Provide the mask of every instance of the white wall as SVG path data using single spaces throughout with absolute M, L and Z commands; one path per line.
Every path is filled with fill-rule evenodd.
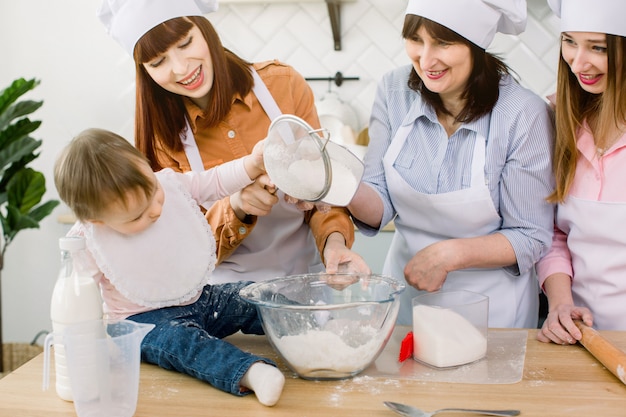
M 33 135 L 43 140 L 41 155 L 32 165 L 45 173 L 48 191 L 45 198 L 57 198 L 51 175 L 54 160 L 61 147 L 74 135 L 88 127 L 104 127 L 126 135 L 132 135 L 133 99 L 132 83 L 133 77 L 132 61 L 124 57 L 117 45 L 108 38 L 95 16 L 98 0 L 0 0 L 0 88 L 5 89 L 15 78 L 38 78 L 42 82 L 26 97 L 44 101 L 44 106 L 33 115 L 33 119 L 42 120 L 42 125 Z M 2 310 L 4 342 L 30 341 L 39 330 L 49 328 L 49 300 L 59 267 L 58 238 L 66 233 L 67 228 L 56 221 L 58 215 L 67 212 L 66 207 L 59 207 L 53 214 L 42 222 L 41 228 L 22 231 L 8 248 L 2 273 Z
M 41 84 L 27 97 L 44 101 L 44 106 L 34 115 L 44 123 L 34 136 L 44 140 L 40 158 L 32 165 L 46 174 L 48 189 L 46 198 L 57 198 L 50 173 L 57 153 L 75 134 L 90 126 L 110 129 L 132 140 L 134 97 L 134 73 L 132 61 L 117 44 L 108 37 L 94 14 L 101 0 L 0 0 L 0 90 L 19 77 L 41 79 Z M 346 76 L 358 76 L 360 81 L 346 81 L 340 88 L 322 81 L 310 83 L 317 97 L 322 98 L 329 88 L 356 109 L 361 127 L 366 125 L 377 81 L 383 73 L 407 61 L 399 34 L 406 0 L 358 0 L 341 8 L 343 50 L 335 52 L 325 3 L 299 3 L 222 5 L 218 12 L 207 16 L 215 25 L 225 45 L 249 60 L 279 59 L 291 64 L 306 77 L 328 77 L 340 71 Z M 38 229 L 21 232 L 8 249 L 2 277 L 2 312 L 5 342 L 30 341 L 39 330 L 49 328 L 49 299 L 59 267 L 57 241 L 69 228 L 56 222 L 57 216 L 68 212 L 62 205 Z M 543 0 L 529 0 L 530 18 L 527 32 L 520 37 L 498 36 L 491 50 L 501 54 L 520 76 L 523 83 L 543 96 L 551 92 L 554 84 L 554 66 L 558 53 L 556 22 Z

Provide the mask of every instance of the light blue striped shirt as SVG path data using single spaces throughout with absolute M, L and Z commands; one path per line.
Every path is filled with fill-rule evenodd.
M 403 124 L 413 122 L 414 126 L 394 164 L 395 168 L 406 182 L 417 191 L 426 194 L 440 194 L 470 187 L 472 155 L 477 132 L 486 137 L 486 155 L 485 176 L 496 209 L 502 220 L 500 232 L 508 238 L 516 253 L 519 272 L 526 272 L 546 253 L 551 243 L 554 207 L 544 200 L 554 189 L 554 181 L 551 169 L 551 157 L 553 142 L 553 125 L 551 109 L 540 97 L 519 85 L 511 76 L 505 76 L 501 82 L 499 98 L 492 112 L 471 123 L 464 124 L 449 138 L 444 128 L 438 121 L 434 109 L 421 100 L 419 94 L 407 86 L 411 65 L 388 72 L 379 84 L 370 120 L 369 131 L 370 141 L 365 163 L 364 182 L 374 187 L 382 198 L 384 209 L 381 227 L 397 216 L 388 192 L 382 160 L 398 128 Z M 364 235 L 375 235 L 377 231 L 360 222 L 355 221 Z

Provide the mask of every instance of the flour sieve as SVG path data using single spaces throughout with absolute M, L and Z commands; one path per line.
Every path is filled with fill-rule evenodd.
M 304 201 L 319 202 L 337 206 L 345 206 L 350 202 L 356 191 L 364 170 L 361 160 L 345 148 L 331 141 L 329 132 L 325 129 L 314 129 L 303 120 L 293 115 L 280 115 L 270 125 L 264 147 L 264 164 L 271 181 L 285 194 Z

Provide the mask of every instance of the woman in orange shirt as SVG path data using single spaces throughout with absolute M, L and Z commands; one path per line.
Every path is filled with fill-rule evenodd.
M 203 170 L 249 154 L 255 144 L 265 138 L 271 120 L 283 113 L 298 115 L 316 129 L 320 126 L 314 103 L 314 96 L 302 76 L 289 66 L 276 61 L 252 64 L 224 48 L 212 25 L 203 15 L 217 9 L 216 1 L 170 0 L 133 0 L 119 1 L 105 0 L 98 14 L 110 33 L 134 58 L 136 65 L 136 146 L 147 156 L 154 170 L 168 167 L 178 171 Z M 210 203 L 206 216 L 216 236 L 219 264 L 213 275 L 212 282 L 217 283 L 245 280 L 257 281 L 280 276 L 323 271 L 325 262 L 327 272 L 332 273 L 342 270 L 369 272 L 369 268 L 360 256 L 350 250 L 354 237 L 354 227 L 347 211 L 342 208 L 319 210 L 311 204 L 297 206 L 273 186 L 267 176 L 262 176 L 253 184 L 229 198 Z

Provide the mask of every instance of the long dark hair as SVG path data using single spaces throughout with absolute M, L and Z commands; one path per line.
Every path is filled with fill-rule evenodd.
M 162 168 L 158 160 L 155 149 L 156 140 L 164 149 L 177 152 L 183 149 L 180 138 L 186 126 L 184 97 L 170 92 L 159 86 L 146 72 L 143 63 L 150 61 L 184 38 L 194 26 L 198 27 L 208 45 L 213 66 L 214 78 L 205 114 L 206 118 L 205 123 L 209 126 L 216 126 L 231 110 L 233 95 L 238 94 L 245 96 L 250 92 L 253 85 L 253 81 L 250 68 L 251 64 L 223 47 L 218 35 L 212 25 L 206 18 L 197 16 L 175 18 L 164 22 L 147 32 L 137 43 L 134 50 L 136 79 L 135 145 L 148 159 L 153 169 L 158 170 Z
M 438 23 L 418 15 L 406 14 L 402 34 L 403 39 L 411 39 L 422 26 L 433 38 L 452 43 L 459 43 L 467 45 L 470 49 L 473 62 L 473 66 L 469 81 L 462 94 L 462 98 L 466 100 L 466 104 L 456 117 L 457 122 L 467 123 L 477 119 L 491 111 L 497 102 L 499 95 L 499 84 L 503 76 L 509 73 L 509 69 L 502 60 L 473 43 L 457 33 Z M 421 94 L 422 98 L 429 104 L 434 107 L 438 114 L 445 114 L 453 116 L 445 107 L 439 95 L 427 89 L 414 68 L 409 77 L 408 86 Z

